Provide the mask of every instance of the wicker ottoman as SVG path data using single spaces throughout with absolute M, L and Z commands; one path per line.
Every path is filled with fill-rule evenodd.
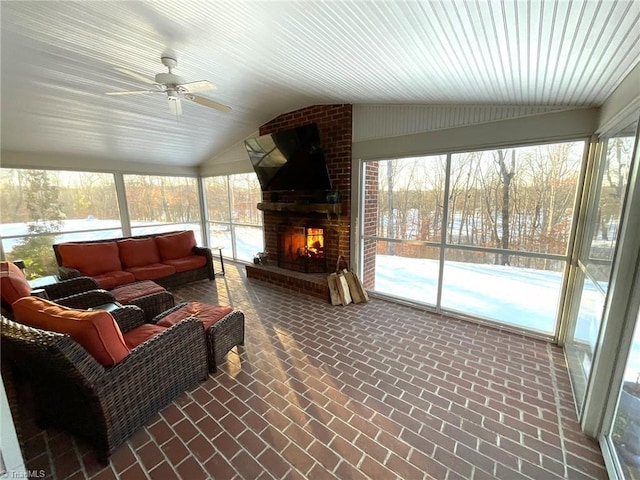
M 197 302 L 186 302 L 177 305 L 173 308 L 157 316 L 153 321 L 159 325 L 168 327 L 188 317 L 195 317 L 200 319 L 204 325 L 209 368 L 210 372 L 215 372 L 219 364 L 223 362 L 228 352 L 237 345 L 244 345 L 244 314 L 239 310 L 235 310 L 229 306 L 210 305 Z
M 152 281 L 140 281 L 114 288 L 111 292 L 117 302 L 123 305 L 134 305 L 140 307 L 145 313 L 145 320 L 149 321 L 159 314 L 171 308 L 176 304 L 173 295 L 164 288 Z

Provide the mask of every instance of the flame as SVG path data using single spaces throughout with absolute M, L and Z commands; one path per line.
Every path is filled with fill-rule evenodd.
M 307 244 L 305 247 L 305 252 L 306 256 L 315 257 L 324 255 L 324 240 L 323 229 L 319 228 L 307 228 Z

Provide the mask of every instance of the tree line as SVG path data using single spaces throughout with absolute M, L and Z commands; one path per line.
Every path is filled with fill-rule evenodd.
M 0 174 L 0 201 L 2 205 L 2 224 L 21 223 L 27 225 L 28 237 L 23 238 L 6 256 L 11 259 L 22 258 L 27 264 L 30 276 L 39 276 L 56 272 L 56 266 L 51 247 L 56 235 L 68 229 L 64 227 L 65 220 L 78 219 L 119 220 L 120 216 L 114 178 L 112 174 L 18 169 L 1 169 Z M 125 188 L 130 220 L 134 222 L 195 223 L 200 221 L 197 182 L 196 178 L 135 175 L 125 175 Z M 254 224 L 260 224 L 255 206 L 259 201 L 260 190 L 244 175 L 233 176 L 232 200 L 234 208 L 234 220 Z M 212 189 L 207 194 L 209 206 L 228 205 L 229 196 L 224 182 L 224 190 Z
M 439 243 L 444 235 L 447 244 L 490 248 L 506 251 L 489 254 L 448 248 L 447 259 L 454 260 L 550 269 L 552 261 L 516 255 L 520 251 L 561 255 L 566 253 L 570 235 L 583 158 L 584 142 L 557 144 L 452 154 L 449 167 L 445 156 L 436 156 L 383 161 L 379 168 L 378 215 L 378 235 L 387 238 Z M 603 177 L 603 183 L 598 210 L 598 226 L 593 237 L 606 240 L 615 234 L 629 169 L 629 152 L 633 144 L 626 137 L 610 141 Z M 377 253 L 438 259 L 439 250 L 414 243 L 382 242 Z M 448 198 L 444 199 L 448 179 Z

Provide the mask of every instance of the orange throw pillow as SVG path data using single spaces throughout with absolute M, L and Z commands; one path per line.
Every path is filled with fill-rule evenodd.
M 5 304 L 9 307 L 17 300 L 23 297 L 29 296 L 31 293 L 31 288 L 27 280 L 21 270 L 11 262 L 3 261 L 0 264 L 0 294 L 2 299 L 2 303 Z
M 163 260 L 171 260 L 188 256 L 193 254 L 192 248 L 196 245 L 195 236 L 192 230 L 180 232 L 181 233 L 162 235 L 155 237 L 155 240 L 160 254 Z
M 93 311 L 73 309 L 58 305 L 50 301 L 36 297 L 25 297 L 13 303 L 13 309 L 16 321 L 37 328 L 67 334 L 83 347 L 100 363 L 106 367 L 112 366 L 121 361 L 128 356 L 130 351 L 125 342 L 122 334 L 112 315 L 108 312 L 99 310 Z

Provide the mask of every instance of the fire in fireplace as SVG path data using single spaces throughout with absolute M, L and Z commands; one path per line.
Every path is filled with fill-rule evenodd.
M 317 273 L 326 272 L 326 261 L 324 243 L 324 232 L 323 228 L 313 227 L 300 227 L 284 225 L 280 225 L 278 229 L 278 266 L 286 269 L 308 273 Z

